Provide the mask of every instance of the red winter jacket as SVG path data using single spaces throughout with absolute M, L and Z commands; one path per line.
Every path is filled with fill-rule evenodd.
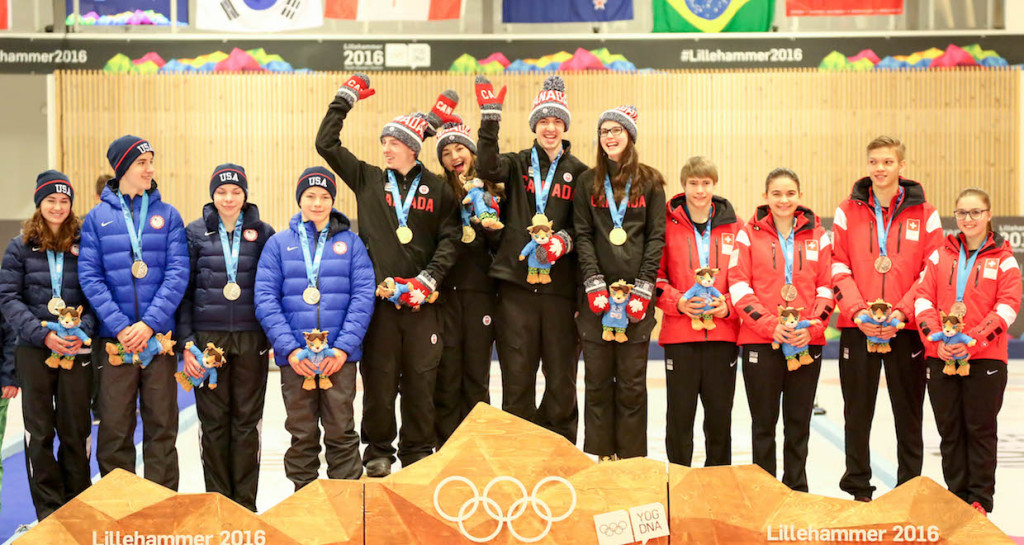
M 781 290 L 785 283 L 785 258 L 781 250 L 777 231 L 767 205 L 761 205 L 755 212 L 754 216 L 737 235 L 736 253 L 730 264 L 729 293 L 741 319 L 737 345 L 771 343 L 778 322 L 778 309 L 779 305 L 802 308 L 801 320 L 820 319 L 820 324 L 810 327 L 811 345 L 825 345 L 824 333 L 834 306 L 831 279 L 831 243 L 819 220 L 810 209 L 800 206 L 796 212 L 793 265 L 793 284 L 798 290 L 798 298 L 788 303 L 781 297 Z
M 1022 291 L 1021 271 L 1009 245 L 998 233 L 992 233 L 982 246 L 967 281 L 963 300 L 968 306 L 963 332 L 977 341 L 976 345 L 968 348 L 970 358 L 999 360 L 1006 363 L 1008 355 L 1007 331 L 1015 320 L 1020 307 Z M 914 292 L 916 319 L 928 357 L 937 357 L 938 342 L 928 340 L 928 335 L 942 330 L 939 311 L 948 312 L 956 300 L 957 278 L 957 266 L 960 248 L 965 242 L 961 235 L 950 235 L 945 240 L 943 247 L 934 251 L 928 258 L 925 272 Z
M 660 345 L 693 342 L 715 341 L 736 342 L 739 319 L 733 308 L 728 292 L 729 260 L 734 248 L 736 234 L 741 226 L 729 201 L 716 195 L 712 198 L 713 212 L 710 222 L 711 227 L 709 266 L 719 269 L 714 286 L 725 295 L 730 314 L 724 319 L 715 318 L 716 328 L 709 332 L 705 330 L 693 331 L 690 318 L 678 311 L 678 302 L 682 295 L 693 286 L 696 280 L 694 274 L 700 267 L 694 227 L 685 207 L 685 194 L 680 192 L 667 203 L 665 242 L 657 282 L 658 295 L 657 306 L 665 312 L 658 340 Z
M 892 269 L 883 275 L 875 270 L 874 263 L 879 254 L 875 212 L 870 178 L 865 177 L 855 183 L 848 199 L 844 200 L 836 210 L 833 226 L 833 253 L 832 280 L 835 286 L 835 298 L 840 312 L 837 324 L 839 328 L 856 327 L 853 319 L 867 304 L 880 298 L 888 302 L 909 318 L 913 315 L 914 299 L 914 286 L 923 272 L 927 256 L 941 245 L 943 233 L 940 218 L 934 207 L 926 202 L 923 188 L 916 182 L 901 178 L 898 183 L 904 191 L 903 196 L 888 213 L 883 210 L 883 221 L 888 222 L 889 214 L 895 213 L 887 238 L 887 254 L 892 261 Z M 912 319 L 905 325 L 909 330 L 917 327 Z

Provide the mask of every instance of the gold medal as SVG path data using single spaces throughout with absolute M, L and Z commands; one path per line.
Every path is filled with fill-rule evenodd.
M 610 231 L 609 238 L 611 243 L 617 246 L 623 245 L 626 241 L 628 237 L 626 232 L 622 227 L 617 227 Z
M 303 293 L 303 299 L 307 304 L 312 305 L 316 305 L 320 301 L 321 295 L 320 291 L 316 287 L 310 286 L 305 289 Z
M 549 223 L 548 217 L 545 214 L 539 213 L 532 216 L 532 225 L 536 225 L 543 224 L 545 225 Z
M 226 299 L 230 301 L 235 301 L 240 297 L 241 293 L 241 288 L 237 283 L 233 282 L 228 282 L 223 289 L 223 294 Z
M 879 256 L 874 263 L 874 267 L 876 271 L 883 274 L 889 272 L 892 267 L 892 262 L 890 258 L 886 256 Z
M 148 273 L 148 267 L 144 261 L 140 260 L 133 261 L 131 268 L 131 272 L 134 277 L 138 279 L 141 279 L 146 277 Z
M 797 289 L 791 284 L 785 284 L 781 290 L 781 296 L 785 301 L 790 302 L 794 301 L 798 295 Z
M 956 301 L 951 307 L 949 314 L 957 316 L 962 319 L 966 315 L 967 309 L 966 304 L 961 301 Z
M 396 229 L 396 234 L 398 239 L 401 244 L 407 244 L 412 241 L 413 237 L 413 232 L 409 227 L 405 226 L 401 226 Z
M 463 243 L 468 244 L 472 243 L 476 238 L 476 234 L 475 230 L 472 226 L 464 225 L 463 228 L 462 239 L 461 239 Z
M 58 315 L 60 310 L 65 308 L 66 304 L 62 298 L 58 297 L 54 297 L 49 300 L 47 304 L 47 308 L 50 313 L 54 315 Z

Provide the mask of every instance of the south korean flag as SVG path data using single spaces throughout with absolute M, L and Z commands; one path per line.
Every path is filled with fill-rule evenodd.
M 199 29 L 236 32 L 260 32 L 315 28 L 323 25 L 323 8 L 321 0 L 201 0 L 197 6 L 198 10 L 196 24 Z

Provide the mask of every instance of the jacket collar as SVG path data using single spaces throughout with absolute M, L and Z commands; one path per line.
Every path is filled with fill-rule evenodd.
M 712 217 L 709 220 L 712 229 L 718 226 L 732 224 L 737 222 L 736 213 L 730 202 L 726 199 L 718 195 L 713 195 L 712 199 L 713 211 Z M 671 199 L 668 204 L 668 211 L 672 218 L 676 219 L 680 223 L 694 225 L 685 206 L 685 192 L 678 194 Z
M 118 185 L 116 179 L 111 179 L 104 188 L 101 198 L 102 202 L 109 204 L 119 210 L 121 207 L 118 196 Z M 152 181 L 150 190 L 147 190 L 150 200 L 150 205 L 161 200 L 156 181 Z
M 799 205 L 794 215 L 796 222 L 794 233 L 799 233 L 806 230 L 811 230 L 820 225 L 820 220 L 810 209 Z M 767 204 L 758 206 L 750 222 L 755 228 L 766 230 L 774 233 L 778 232 L 774 223 L 774 220 Z
M 545 151 L 535 139 L 532 149 L 537 151 L 539 165 L 543 173 L 546 172 L 551 162 L 546 151 Z M 562 139 L 562 152 L 561 157 L 558 164 L 562 164 L 563 160 L 571 154 L 571 145 L 568 140 Z
M 329 220 L 328 227 L 328 238 L 332 237 L 340 232 L 349 230 L 351 225 L 350 220 L 342 213 L 332 208 Z M 297 233 L 301 227 L 307 229 L 307 233 L 315 235 L 314 228 L 311 222 L 301 222 L 302 213 L 300 212 L 292 217 L 289 224 L 290 229 Z
M 909 207 L 922 204 L 926 202 L 925 193 L 922 186 L 918 182 L 901 177 L 899 180 L 899 185 L 904 191 L 904 195 L 896 210 L 891 212 L 898 213 Z M 864 177 L 857 181 L 852 188 L 850 198 L 853 200 L 861 202 L 866 205 L 873 207 L 870 190 L 872 186 L 870 177 Z
M 997 232 L 992 232 L 987 238 L 979 250 L 978 256 L 994 252 L 1003 251 L 1012 252 L 1012 249 L 1007 241 Z M 944 245 L 945 249 L 953 254 L 958 255 L 961 247 L 966 248 L 966 241 L 963 233 L 949 234 L 945 240 Z
M 204 205 L 202 212 L 202 216 L 208 231 L 219 231 L 219 215 L 214 204 L 211 202 Z M 260 217 L 258 207 L 254 204 L 248 202 L 242 207 L 243 219 L 243 228 L 254 228 L 260 223 Z

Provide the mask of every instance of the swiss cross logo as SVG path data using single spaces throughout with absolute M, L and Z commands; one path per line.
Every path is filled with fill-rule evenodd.
M 343 255 L 347 252 L 348 248 L 346 243 L 342 241 L 338 241 L 333 246 L 333 251 L 339 255 Z
M 154 215 L 150 220 L 150 224 L 152 228 L 158 230 L 163 228 L 165 224 L 165 220 L 162 216 L 158 215 Z
M 807 251 L 814 252 L 818 251 L 818 242 L 813 240 L 809 241 L 806 241 L 806 247 Z
M 907 226 L 908 230 L 919 231 L 920 224 L 920 220 L 916 219 L 907 219 Z
M 998 269 L 998 265 L 999 265 L 998 259 L 986 259 L 984 265 L 985 269 L 991 269 L 993 270 Z
M 724 245 L 732 245 L 734 242 L 734 235 L 730 233 L 727 233 L 722 235 L 722 240 Z
M 247 229 L 243 231 L 243 236 L 247 241 L 251 242 L 256 241 L 258 237 L 258 232 L 254 229 Z

